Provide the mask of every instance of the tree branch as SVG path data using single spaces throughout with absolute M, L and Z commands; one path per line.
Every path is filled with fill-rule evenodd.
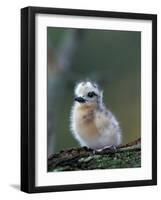
M 141 165 L 141 142 L 139 138 L 138 140 L 134 141 L 133 142 L 117 148 L 116 149 L 112 148 L 103 149 L 102 151 L 95 151 L 86 147 L 76 148 L 74 148 L 63 150 L 56 154 L 52 154 L 48 159 L 48 171 L 52 172 L 53 171 L 66 171 L 83 170 L 104 169 L 125 168 L 129 168 L 140 167 Z

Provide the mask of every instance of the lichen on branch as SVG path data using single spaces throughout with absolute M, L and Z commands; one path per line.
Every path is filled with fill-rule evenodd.
M 95 151 L 86 147 L 74 148 L 66 149 L 59 152 L 60 153 L 52 154 L 48 159 L 48 171 L 50 172 L 67 171 L 86 170 L 101 169 L 106 169 L 127 168 L 132 168 L 141 167 L 141 146 L 140 139 L 139 139 L 123 146 L 121 146 L 115 149 L 116 148 L 110 148 L 104 149 L 101 151 Z

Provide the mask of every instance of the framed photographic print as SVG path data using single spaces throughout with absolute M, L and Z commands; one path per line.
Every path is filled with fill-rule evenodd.
M 140 186 L 157 185 L 157 16 L 153 14 L 129 13 L 102 11 L 33 7 L 21 8 L 21 190 L 28 193 L 58 191 Z

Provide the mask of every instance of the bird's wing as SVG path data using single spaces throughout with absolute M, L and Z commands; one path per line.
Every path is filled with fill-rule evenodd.
M 108 110 L 104 110 L 99 112 L 96 114 L 96 124 L 97 128 L 101 131 L 103 131 L 103 130 L 111 127 L 111 128 L 113 127 L 114 128 L 119 126 L 118 122 L 111 112 Z

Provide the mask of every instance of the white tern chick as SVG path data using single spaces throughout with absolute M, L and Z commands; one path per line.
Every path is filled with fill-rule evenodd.
M 118 121 L 116 119 L 112 113 L 108 110 L 106 108 L 103 103 L 103 93 L 99 88 L 97 84 L 92 82 L 87 81 L 85 82 L 81 82 L 75 86 L 75 100 L 74 104 L 72 108 L 71 117 L 71 129 L 74 136 L 77 139 L 81 146 L 86 146 L 95 150 L 99 150 L 113 146 L 117 147 L 116 146 L 120 145 L 121 141 L 121 132 Z

